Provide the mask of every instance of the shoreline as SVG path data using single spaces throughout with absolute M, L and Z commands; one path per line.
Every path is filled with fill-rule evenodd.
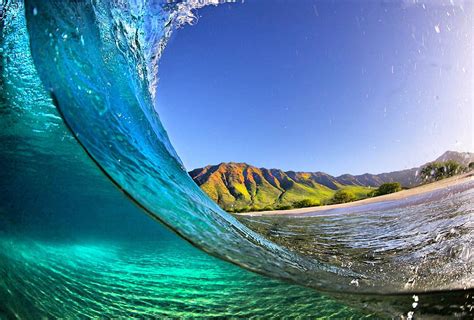
M 350 208 L 354 208 L 387 202 L 408 199 L 448 188 L 458 186 L 470 182 L 474 182 L 474 172 L 471 171 L 467 173 L 416 187 L 389 194 L 376 197 L 368 198 L 347 203 L 312 207 L 301 208 L 285 210 L 275 210 L 250 212 L 232 213 L 233 215 L 242 216 L 259 216 L 282 215 L 293 215 L 298 216 L 313 213 L 329 211 L 337 209 Z

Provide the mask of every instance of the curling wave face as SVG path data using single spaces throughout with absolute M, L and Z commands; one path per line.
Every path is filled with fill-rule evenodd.
M 156 87 L 158 62 L 167 40 L 176 27 L 193 20 L 191 10 L 206 3 L 198 1 L 180 2 L 171 4 L 161 1 L 77 1 L 71 2 L 30 0 L 25 2 L 26 25 L 17 25 L 16 32 L 28 32 L 31 57 L 25 57 L 25 67 L 33 74 L 37 73 L 48 93 L 32 91 L 32 95 L 43 96 L 39 107 L 30 111 L 40 112 L 54 104 L 73 135 L 92 159 L 116 185 L 153 218 L 163 223 L 194 245 L 213 255 L 258 273 L 295 282 L 324 291 L 388 294 L 470 289 L 473 283 L 473 258 L 470 250 L 474 238 L 473 213 L 473 184 L 471 180 L 454 190 L 447 190 L 434 200 L 430 194 L 411 202 L 401 201 L 375 207 L 368 207 L 356 213 L 343 211 L 333 215 L 295 219 L 277 217 L 242 219 L 243 224 L 216 206 L 191 180 L 173 148 L 154 108 L 154 91 Z M 23 15 L 21 3 L 16 3 L 17 14 Z M 51 124 L 61 120 L 54 117 Z
M 381 225 L 376 233 L 369 235 L 358 229 L 351 237 L 356 238 L 360 235 L 367 244 L 366 249 L 358 241 L 358 246 L 380 256 L 385 265 L 377 266 L 377 272 L 367 267 L 352 268 L 350 248 L 337 250 L 336 256 L 349 256 L 348 263 L 338 264 L 272 243 L 243 225 L 208 199 L 189 177 L 174 150 L 153 106 L 153 90 L 156 77 L 157 61 L 173 28 L 189 15 L 182 4 L 171 5 L 160 2 L 136 2 L 82 1 L 65 4 L 60 1 L 27 1 L 25 9 L 33 59 L 41 80 L 49 91 L 53 101 L 74 135 L 93 159 L 111 179 L 152 217 L 163 222 L 196 246 L 214 255 L 257 272 L 293 281 L 322 290 L 333 291 L 382 293 L 432 291 L 450 289 L 461 289 L 472 286 L 472 259 L 469 249 L 472 240 L 473 229 L 469 222 L 472 216 L 472 182 L 465 188 L 460 201 L 454 203 L 450 193 L 435 205 L 444 209 L 434 208 L 426 200 L 410 211 L 403 204 L 388 213 L 382 208 L 357 216 L 368 226 L 377 225 L 374 216 L 380 217 Z M 409 238 L 415 229 L 423 241 L 414 240 L 394 242 L 390 240 L 391 250 L 381 251 L 372 242 L 382 244 L 387 236 L 393 231 Z M 465 238 L 457 237 L 454 244 L 450 241 L 438 241 L 441 245 L 429 246 L 426 238 L 442 234 L 453 227 Z M 442 219 L 442 223 L 432 223 L 428 232 L 422 232 L 426 215 L 433 212 L 449 218 L 454 212 L 458 219 Z M 337 216 L 329 218 L 337 229 L 349 229 Z M 330 242 L 339 243 L 348 235 L 332 232 Z M 411 279 L 423 271 L 418 266 L 425 270 L 434 270 L 426 275 L 427 281 Z M 445 267 L 430 268 L 432 264 L 441 262 L 452 269 L 446 277 Z M 319 226 L 319 221 L 310 221 L 308 226 Z M 407 217 L 405 222 L 397 217 Z M 455 254 L 445 254 L 454 250 Z M 460 245 L 460 249 L 451 249 Z
M 349 282 L 359 276 L 350 270 L 323 264 L 311 259 L 306 259 L 270 242 L 244 226 L 213 203 L 192 181 L 174 151 L 154 109 L 148 87 L 144 48 L 146 12 L 147 8 L 141 7 L 141 16 L 134 13 L 135 6 L 129 3 L 99 2 L 94 3 L 82 2 L 65 5 L 61 2 L 26 2 L 25 9 L 32 53 L 36 68 L 46 88 L 49 88 L 53 101 L 73 133 L 96 162 L 113 181 L 154 218 L 163 222 L 185 238 L 207 252 L 255 271 L 294 281 L 303 281 L 307 285 L 329 290 L 345 290 Z M 155 16 L 162 17 L 166 12 L 155 12 Z M 161 34 L 169 33 L 161 29 Z

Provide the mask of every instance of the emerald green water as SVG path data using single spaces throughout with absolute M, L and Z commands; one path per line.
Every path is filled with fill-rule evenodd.
M 406 317 L 412 313 L 445 317 L 468 317 L 472 309 L 472 291 L 442 292 L 417 299 L 412 293 L 390 296 L 361 296 L 359 292 L 369 292 L 373 287 L 357 287 L 353 285 L 358 275 L 351 270 L 306 257 L 271 242 L 241 224 L 210 201 L 191 180 L 181 165 L 153 108 L 146 86 L 157 70 L 143 70 L 139 68 L 152 63 L 141 45 L 156 44 L 159 39 L 164 38 L 174 9 L 161 1 L 154 6 L 147 2 L 80 1 L 67 3 L 56 1 L 43 2 L 26 0 L 27 12 L 22 1 L 12 1 L 0 27 L 0 317 L 26 319 L 51 318 L 148 318 L 152 317 L 293 318 L 348 319 Z M 147 9 L 154 10 L 159 22 L 142 44 L 144 29 L 137 28 L 132 36 L 127 32 L 149 18 Z M 330 297 L 314 290 L 252 273 L 234 264 L 280 279 L 287 279 L 332 293 Z M 368 279 L 384 293 L 385 285 L 376 281 L 384 270 L 379 270 Z M 215 258 L 192 246 L 190 242 L 200 248 L 233 264 Z M 469 217 L 470 210 L 459 216 L 462 223 Z M 364 241 L 371 236 L 358 231 Z M 99 50 L 116 55 L 98 55 Z M 111 27 L 125 25 L 119 32 Z M 35 52 L 35 63 L 30 48 Z
M 277 317 L 348 318 L 359 319 L 368 317 L 366 313 L 349 307 L 312 290 L 257 275 L 212 257 L 197 249 L 146 215 L 119 191 L 98 169 L 82 150 L 67 130 L 50 99 L 43 91 L 29 56 L 25 23 L 18 14 L 7 26 L 2 35 L 2 52 L 0 122 L 0 319 L 78 318 L 95 317 L 119 318 L 182 317 L 219 317 L 272 318 Z
M 205 255 L 178 239 L 146 242 L 101 242 L 65 243 L 2 239 L 0 243 L 2 262 L 0 271 L 2 275 L 1 297 L 4 315 L 32 319 L 44 316 L 63 318 L 94 317 L 229 317 L 261 318 L 290 317 L 305 317 L 335 319 L 347 318 L 356 319 L 366 318 L 363 314 L 310 290 L 255 275 Z
M 348 318 L 356 319 L 371 318 L 371 311 L 357 310 L 309 289 L 260 276 L 210 256 L 197 249 L 143 213 L 100 173 L 72 139 L 62 137 L 68 133 L 59 122 L 55 130 L 57 134 L 46 138 L 40 132 L 24 135 L 19 139 L 2 136 L 0 163 L 0 211 L 0 318 L 11 319 L 66 318 L 70 319 L 94 317 L 118 318 L 185 317 L 240 317 L 249 318 L 302 317 L 335 319 Z M 26 122 L 16 128 L 27 129 Z M 68 155 L 60 154 L 68 149 Z

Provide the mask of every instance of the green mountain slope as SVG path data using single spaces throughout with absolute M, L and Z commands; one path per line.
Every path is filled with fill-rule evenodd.
M 363 198 L 373 189 L 359 186 L 343 186 L 337 183 L 331 188 L 317 182 L 312 173 L 285 172 L 275 169 L 257 168 L 244 163 L 221 163 L 221 164 L 193 170 L 189 173 L 196 183 L 217 203 L 224 209 L 229 211 L 271 209 L 288 206 L 302 200 L 311 200 L 316 206 L 331 199 L 337 189 L 351 187 L 358 198 Z
M 354 194 L 357 199 L 365 198 L 370 191 L 384 183 L 391 182 L 399 182 L 403 187 L 408 188 L 416 186 L 422 183 L 418 174 L 421 167 L 386 173 L 354 175 L 346 174 L 336 177 L 323 172 L 306 172 L 284 171 L 276 169 L 259 168 L 243 163 L 235 163 L 231 162 L 199 168 L 189 172 L 194 181 L 217 203 L 224 209 L 228 211 L 257 210 L 266 209 L 271 210 L 295 205 L 298 201 L 309 200 L 313 205 L 323 204 L 329 201 L 338 190 L 347 190 Z M 448 151 L 434 161 L 454 160 L 466 165 L 474 160 L 474 153 Z

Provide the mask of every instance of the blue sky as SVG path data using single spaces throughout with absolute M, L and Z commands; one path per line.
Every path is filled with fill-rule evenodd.
M 366 1 L 254 1 L 203 8 L 198 11 L 199 21 L 193 26 L 186 26 L 175 33 L 165 51 L 160 64 L 160 80 L 157 92 L 157 109 L 174 146 L 188 169 L 226 161 L 245 162 L 261 167 L 303 171 L 324 171 L 332 174 L 372 172 L 376 173 L 412 167 L 434 159 L 446 150 L 473 151 L 473 42 L 473 6 L 471 2 L 460 2 L 460 6 L 445 5 L 441 2 L 412 5 L 408 2 Z

